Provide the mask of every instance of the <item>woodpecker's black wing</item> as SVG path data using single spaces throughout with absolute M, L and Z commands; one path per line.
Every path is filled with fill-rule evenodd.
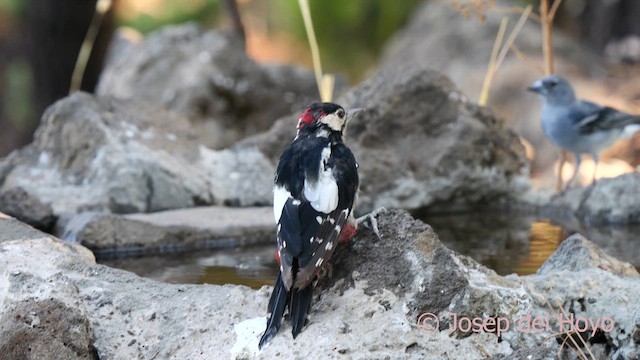
M 294 288 L 303 288 L 308 286 L 312 282 L 320 268 L 332 255 L 337 245 L 342 230 L 346 224 L 351 209 L 337 209 L 329 214 L 324 216 L 320 225 L 314 236 L 309 237 L 310 247 L 309 255 L 300 260 L 300 266 L 295 278 L 294 284 Z
M 325 261 L 328 261 L 336 247 L 342 231 L 345 227 L 353 206 L 358 187 L 359 181 L 357 170 L 357 164 L 351 151 L 342 143 L 336 143 L 331 148 L 331 155 L 325 165 L 330 169 L 337 185 L 337 203 L 334 209 L 328 213 L 321 213 L 320 226 L 303 235 L 303 239 L 309 241 L 310 247 L 306 257 L 300 261 L 300 268 L 295 278 L 294 287 L 299 288 L 307 286 L 314 278 L 319 269 Z
M 319 137 L 310 148 L 307 154 L 302 154 L 299 171 L 304 174 L 302 188 L 294 189 L 283 208 L 278 227 L 278 245 L 284 284 L 289 288 L 301 289 L 309 285 L 324 262 L 328 260 L 335 249 L 341 232 L 352 209 L 359 182 L 356 162 L 352 152 L 341 142 L 333 143 Z

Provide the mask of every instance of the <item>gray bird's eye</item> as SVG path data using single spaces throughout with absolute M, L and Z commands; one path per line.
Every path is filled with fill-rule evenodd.
M 345 111 L 343 109 L 339 109 L 336 114 L 337 114 L 338 117 L 342 119 L 345 115 Z
M 552 79 L 554 80 L 550 80 L 548 83 L 550 87 L 554 87 L 558 85 L 559 83 L 560 82 L 556 79 Z

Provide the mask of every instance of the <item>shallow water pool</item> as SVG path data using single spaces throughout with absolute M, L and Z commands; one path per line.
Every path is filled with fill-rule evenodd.
M 535 273 L 542 264 L 553 252 L 561 242 L 574 232 L 579 232 L 602 247 L 608 254 L 633 264 L 636 268 L 640 267 L 640 226 L 609 226 L 593 228 L 568 224 L 558 225 L 549 220 L 523 216 L 509 216 L 502 214 L 463 214 L 440 216 L 423 216 L 422 220 L 431 225 L 445 245 L 449 248 L 472 258 L 502 275 L 513 273 L 523 275 Z M 277 274 L 277 265 L 274 258 L 275 244 L 247 248 L 216 250 L 205 250 L 194 253 L 103 259 L 97 261 L 106 265 L 131 271 L 141 276 L 172 283 L 240 284 L 256 288 L 273 283 Z

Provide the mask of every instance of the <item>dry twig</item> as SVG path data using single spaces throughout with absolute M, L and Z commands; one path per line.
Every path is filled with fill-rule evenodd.
M 112 0 L 98 0 L 95 7 L 95 11 L 79 52 L 72 76 L 69 93 L 77 92 L 81 86 L 85 70 L 91 54 L 94 43 L 99 31 L 99 29 L 105 14 L 110 8 L 112 4 Z
M 308 0 L 298 0 L 301 10 L 311 50 L 315 75 L 320 97 L 323 102 L 327 102 L 332 100 L 335 78 L 332 74 L 323 74 L 320 59 L 319 49 L 317 43 L 313 26 L 311 16 Z
M 477 103 L 481 106 L 485 106 L 487 102 L 488 98 L 489 91 L 491 84 L 493 78 L 497 69 L 495 65 L 506 27 L 508 23 L 508 18 L 504 17 L 501 21 L 499 29 L 495 39 L 487 70 L 484 79 L 480 95 Z
M 594 356 L 585 340 L 575 331 L 573 326 L 569 329 L 564 331 L 564 328 L 560 329 L 559 328 L 560 332 L 552 334 L 544 339 L 543 343 L 550 339 L 555 338 L 562 335 L 565 335 L 565 337 L 560 345 L 560 349 L 558 351 L 558 357 L 560 357 L 560 353 L 569 339 L 578 353 L 579 358 L 583 360 L 587 360 L 591 359 L 595 360 Z M 556 305 L 563 315 L 567 318 L 569 317 L 558 298 L 553 289 L 549 289 L 553 294 L 553 299 Z M 583 352 L 578 344 L 572 335 L 577 334 L 581 344 L 586 348 L 589 354 L 589 357 Z M 555 313 L 554 309 L 546 296 L 544 299 L 546 304 L 549 309 L 550 313 Z
M 499 52 L 497 50 L 502 42 L 502 40 L 507 23 L 507 19 L 503 18 L 495 41 L 488 68 L 485 77 L 478 104 L 482 106 L 486 105 L 491 84 L 494 76 L 504 60 L 515 40 L 525 23 L 533 7 L 528 6 L 522 14 Z
M 505 7 L 497 6 L 490 10 L 497 12 L 504 13 L 510 13 L 521 14 L 527 9 L 524 7 L 517 6 Z M 541 17 L 534 13 L 530 13 L 528 17 L 532 20 L 538 23 L 542 22 L 541 21 Z
M 568 315 L 564 309 L 556 294 L 553 290 L 553 287 L 549 290 L 553 293 L 554 299 L 554 301 L 561 311 L 564 316 L 568 318 Z M 591 359 L 595 360 L 595 358 L 588 345 L 584 339 L 578 333 L 578 338 L 579 338 L 582 344 L 587 350 L 591 358 Z M 586 355 L 578 348 L 578 346 L 572 336 L 571 338 L 574 345 L 581 355 L 582 356 L 584 356 L 584 359 L 587 359 Z

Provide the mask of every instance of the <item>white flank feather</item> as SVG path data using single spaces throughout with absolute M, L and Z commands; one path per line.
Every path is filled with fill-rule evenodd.
M 279 186 L 274 186 L 273 191 L 274 197 L 273 204 L 273 208 L 275 220 L 276 225 L 279 222 L 284 206 L 286 202 L 291 196 L 290 192 L 283 187 Z

